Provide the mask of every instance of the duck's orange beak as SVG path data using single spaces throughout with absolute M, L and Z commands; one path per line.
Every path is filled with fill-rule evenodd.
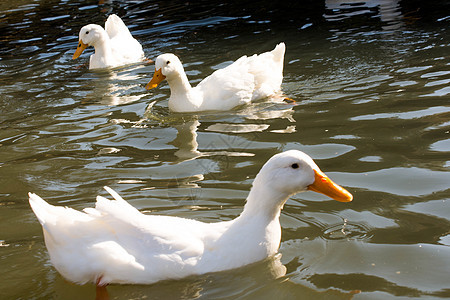
M 153 77 L 150 82 L 146 85 L 146 89 L 149 90 L 155 88 L 161 82 L 166 78 L 162 73 L 161 69 L 157 69 L 159 70 L 156 70 L 153 76 Z
M 353 198 L 352 194 L 342 187 L 336 184 L 327 176 L 323 172 L 319 170 L 314 170 L 315 176 L 315 181 L 307 189 L 320 193 L 324 194 L 329 197 L 335 200 L 342 202 L 350 202 Z
M 76 50 L 72 58 L 73 59 L 75 59 L 79 57 L 82 53 L 88 46 L 88 45 L 83 43 L 81 39 L 80 39 Z

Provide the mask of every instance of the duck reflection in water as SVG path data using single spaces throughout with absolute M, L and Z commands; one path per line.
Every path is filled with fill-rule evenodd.
M 242 294 L 251 299 L 278 299 L 281 294 L 283 299 L 296 299 L 300 296 L 305 299 L 327 300 L 334 299 L 351 300 L 359 291 L 350 291 L 328 290 L 320 291 L 296 282 L 286 275 L 287 269 L 282 262 L 282 255 L 278 254 L 262 261 L 233 270 L 189 277 L 181 280 L 163 282 L 151 285 L 127 285 L 104 287 L 98 287 L 95 296 L 90 285 L 81 286 L 69 284 L 59 276 L 55 281 L 55 293 L 63 299 L 93 299 L 100 300 L 137 298 L 142 299 L 149 297 L 153 299 L 197 299 L 202 297 L 206 299 L 213 298 L 217 295 L 235 295 L 238 299 Z M 109 288 L 115 289 L 108 291 Z
M 141 87 L 137 82 L 138 76 L 134 74 L 140 69 L 144 67 L 143 64 L 129 67 L 117 69 L 105 69 L 92 71 L 86 74 L 87 80 L 80 81 L 80 86 L 77 87 L 79 93 L 85 93 L 85 94 L 81 101 L 82 104 L 88 104 L 97 103 L 102 105 L 113 106 L 123 105 L 139 101 L 141 99 L 147 95 L 139 92 Z
M 235 119 L 225 123 L 223 122 L 210 124 L 201 129 L 201 133 L 208 132 L 222 133 L 219 140 L 209 142 L 205 145 L 200 146 L 205 150 L 199 151 L 198 132 L 201 125 L 198 115 L 190 116 L 187 121 L 185 118 L 181 124 L 173 124 L 172 126 L 177 129 L 177 137 L 170 143 L 178 149 L 175 154 L 179 159 L 176 163 L 201 157 L 214 156 L 251 156 L 255 155 L 247 150 L 251 150 L 251 145 L 261 132 L 268 131 L 275 133 L 292 133 L 296 131 L 295 121 L 292 116 L 294 112 L 293 105 L 287 104 L 280 99 L 282 101 L 267 103 L 252 104 L 247 106 L 236 112 Z M 288 121 L 288 125 L 284 128 L 271 129 L 271 125 L 266 121 L 277 119 L 280 124 L 284 120 Z

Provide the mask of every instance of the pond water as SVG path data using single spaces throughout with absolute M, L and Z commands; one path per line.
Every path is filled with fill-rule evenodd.
M 66 282 L 50 264 L 40 225 L 28 205 L 27 192 L 33 191 L 51 203 L 79 209 L 94 206 L 96 194 L 107 196 L 102 186 L 109 185 L 142 212 L 185 217 L 210 222 L 232 219 L 240 213 L 253 179 L 266 160 L 273 155 L 287 149 L 300 149 L 313 157 L 322 170 L 354 195 L 353 203 L 340 203 L 314 193 L 302 193 L 289 199 L 281 215 L 282 241 L 278 257 L 239 269 L 150 285 L 110 285 L 108 289 L 111 299 L 369 299 L 437 299 L 450 297 L 450 105 L 450 19 L 448 2 L 393 1 L 303 1 L 283 4 L 255 2 L 227 4 L 211 1 L 186 2 L 166 1 L 109 1 L 20 0 L 1 2 L 0 7 L 0 259 L 1 264 L 0 299 L 94 299 L 95 290 L 92 284 L 81 286 Z M 266 100 L 230 111 L 195 114 L 171 113 L 168 109 L 169 88 L 166 82 L 150 92 L 144 88 L 154 72 L 153 64 L 139 64 L 110 70 L 88 71 L 87 63 L 92 47 L 74 62 L 71 58 L 77 46 L 79 28 L 90 23 L 102 24 L 110 13 L 118 14 L 142 44 L 148 59 L 169 51 L 181 57 L 192 84 L 242 56 L 271 50 L 283 40 L 287 47 L 282 91 L 296 103 Z

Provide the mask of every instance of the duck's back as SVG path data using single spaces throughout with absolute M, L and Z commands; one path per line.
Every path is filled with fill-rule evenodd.
M 222 69 L 217 70 L 203 80 L 194 88 L 194 92 L 198 92 L 202 95 L 203 101 L 200 108 L 203 110 L 228 110 L 239 105 L 251 102 L 252 97 L 252 93 L 255 87 L 254 84 L 254 76 L 249 71 L 249 66 L 243 57 L 232 64 Z
M 201 82 L 195 89 L 203 94 L 203 102 L 201 106 L 201 110 L 228 110 L 236 106 L 277 94 L 280 90 L 283 77 L 283 68 L 285 49 L 285 43 L 280 43 L 272 51 L 263 53 L 259 55 L 256 54 L 250 57 L 244 56 L 225 68 L 216 71 Z

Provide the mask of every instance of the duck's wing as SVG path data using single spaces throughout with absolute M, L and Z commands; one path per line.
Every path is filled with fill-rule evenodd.
M 117 193 L 109 187 L 103 187 L 110 193 L 114 200 L 109 200 L 101 196 L 97 196 L 96 208 L 90 208 L 83 210 L 90 215 L 97 217 L 110 227 L 114 229 L 115 234 L 122 243 L 127 246 L 131 245 L 134 247 L 143 247 L 142 251 L 163 254 L 167 253 L 168 248 L 172 251 L 181 253 L 192 256 L 201 254 L 203 251 L 202 233 L 208 226 L 204 223 L 198 221 L 170 216 L 144 215 L 126 201 Z M 138 251 L 137 248 L 132 251 Z
M 131 34 L 129 30 L 122 20 L 116 15 L 110 15 L 105 23 L 105 29 L 110 38 L 112 50 L 116 59 L 121 60 L 121 63 L 129 63 L 138 61 L 144 58 L 144 53 L 141 45 Z
M 114 229 L 115 240 L 127 254 L 135 259 L 129 263 L 132 265 L 132 271 L 125 270 L 122 274 L 138 274 L 129 276 L 143 276 L 139 278 L 134 278 L 134 282 L 150 283 L 154 278 L 158 279 L 179 278 L 194 273 L 198 261 L 205 251 L 205 240 L 215 238 L 216 231 L 210 230 L 208 224 L 194 220 L 168 216 L 144 215 L 124 200 L 113 190 L 105 187 L 115 200 L 109 200 L 100 196 L 97 199 L 96 208 L 87 210 L 90 215 L 98 215 L 103 222 Z M 126 282 L 126 277 L 122 279 L 115 269 L 108 273 L 118 277 L 112 277 L 114 282 Z M 142 271 L 135 267 L 134 262 L 143 266 Z M 105 247 L 105 255 L 107 258 L 109 249 Z
M 249 67 L 247 57 L 244 56 L 225 68 L 217 70 L 207 77 L 194 88 L 202 93 L 204 101 L 202 105 L 202 109 L 207 110 L 228 110 L 238 105 L 247 103 L 251 101 L 252 95 L 254 88 L 254 76 L 249 71 Z
M 130 32 L 126 25 L 124 23 L 121 18 L 114 14 L 110 15 L 105 23 L 105 29 L 110 39 L 112 39 L 119 36 L 125 36 L 132 37 Z

